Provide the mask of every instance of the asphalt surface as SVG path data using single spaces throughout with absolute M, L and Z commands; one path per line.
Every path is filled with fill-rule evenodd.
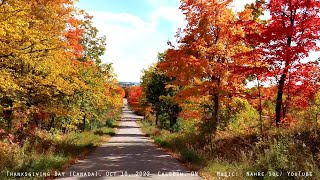
M 63 176 L 58 179 L 77 179 L 81 180 L 92 179 L 112 179 L 116 180 L 137 179 L 141 179 L 164 180 L 169 179 L 198 180 L 203 179 L 196 175 L 198 174 L 189 170 L 181 163 L 155 146 L 150 139 L 144 136 L 141 131 L 138 124 L 135 122 L 144 117 L 135 115 L 133 112 L 128 109 L 127 102 L 125 98 L 122 118 L 119 126 L 119 130 L 115 136 L 98 148 L 86 158 L 73 165 L 65 171 Z

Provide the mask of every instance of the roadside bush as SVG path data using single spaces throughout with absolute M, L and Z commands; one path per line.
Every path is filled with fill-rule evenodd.
M 201 162 L 202 160 L 198 154 L 198 153 L 193 150 L 189 149 L 185 149 L 180 152 L 181 155 L 181 159 L 184 161 L 188 162 L 197 163 L 197 164 Z
M 178 119 L 176 123 L 177 124 L 174 124 L 172 128 L 172 132 L 178 132 L 182 131 L 183 126 L 182 121 L 181 119 Z
M 257 154 L 257 158 L 255 166 L 258 169 L 268 171 L 283 171 L 288 170 L 290 166 L 289 163 L 289 157 L 288 144 L 287 146 L 288 141 L 286 139 L 282 139 L 279 141 L 275 140 L 269 144 L 269 147 L 263 149 L 263 152 Z
M 28 158 L 26 158 L 23 164 L 19 167 L 18 167 L 17 171 L 32 172 L 32 171 L 43 172 L 49 171 L 53 169 L 58 169 L 62 167 L 68 160 L 69 159 L 63 156 L 57 155 L 55 155 L 50 153 L 48 154 L 44 154 L 40 155 L 36 153 L 31 153 Z
M 35 132 L 34 136 L 30 136 L 22 143 L 17 143 L 13 142 L 9 139 L 2 139 L 0 142 L 0 179 L 6 179 L 5 171 L 18 171 L 22 172 L 31 171 L 38 171 L 43 172 L 48 171 L 57 170 L 69 163 L 72 159 L 88 152 L 100 143 L 103 139 L 102 135 L 113 135 L 114 133 L 112 127 L 103 127 L 92 131 L 88 131 L 81 133 L 73 132 L 66 134 L 62 134 L 58 133 L 54 134 L 39 130 Z
M 222 129 L 224 125 L 225 126 L 227 130 L 236 134 L 240 134 L 258 132 L 259 119 L 259 115 L 258 111 L 251 106 L 247 100 L 239 98 L 234 98 L 230 104 L 229 104 L 223 109 L 222 114 L 222 118 L 223 124 Z
M 164 140 L 160 137 L 156 137 L 154 141 L 154 142 L 160 146 L 160 147 L 164 147 L 169 148 L 170 146 L 170 144 L 166 141 Z
M 25 155 L 24 153 L 17 144 L 12 144 L 0 141 L 0 170 L 5 171 L 6 170 L 12 169 L 16 167 L 21 165 L 23 162 L 24 157 L 25 159 Z M 1 171 L 0 172 L 1 174 Z

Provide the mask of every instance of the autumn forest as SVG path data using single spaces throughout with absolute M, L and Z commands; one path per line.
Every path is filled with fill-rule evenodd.
M 148 68 L 143 70 L 139 86 L 120 87 L 111 63 L 104 64 L 101 57 L 108 49 L 108 37 L 98 35 L 98 29 L 93 26 L 92 16 L 86 12 L 75 7 L 74 0 L 32 0 L 26 1 L 0 0 L 0 174 L 0 179 L 8 171 L 45 171 L 62 170 L 81 156 L 85 156 L 98 146 L 116 133 L 123 106 L 123 98 L 127 98 L 130 108 L 137 114 L 144 117 L 138 123 L 143 133 L 151 139 L 161 148 L 173 154 L 191 169 L 199 172 L 201 177 L 207 179 L 223 178 L 235 175 L 241 179 L 257 179 L 246 172 L 265 172 L 263 179 L 320 179 L 320 57 L 314 59 L 310 58 L 310 53 L 319 51 L 320 29 L 320 0 L 257 0 L 236 13 L 232 7 L 233 0 L 181 0 L 180 8 L 186 20 L 186 26 L 177 30 L 174 41 L 168 41 L 168 49 L 158 53 L 158 59 Z M 266 173 L 283 172 L 281 177 Z

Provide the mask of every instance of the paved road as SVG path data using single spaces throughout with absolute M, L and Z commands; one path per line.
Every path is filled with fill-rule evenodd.
M 195 180 L 202 179 L 198 176 L 192 176 L 195 174 L 188 170 L 180 163 L 169 155 L 160 150 L 154 145 L 153 146 L 152 141 L 143 135 L 136 121 L 143 118 L 132 113 L 128 108 L 126 99 L 124 101 L 123 114 L 118 133 L 107 142 L 100 147 L 99 147 L 90 155 L 87 158 L 72 166 L 66 171 L 63 179 L 77 179 L 81 180 L 90 179 L 113 179 L 117 180 L 136 179 L 148 179 L 157 180 L 172 179 Z

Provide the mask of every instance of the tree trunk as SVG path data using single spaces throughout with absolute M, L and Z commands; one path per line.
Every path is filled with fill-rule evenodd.
M 12 123 L 13 115 L 13 111 L 11 109 L 11 108 L 7 110 L 3 110 L 4 116 L 4 118 L 7 122 L 7 127 L 9 131 L 11 131 Z
M 279 83 L 277 96 L 276 107 L 276 126 L 279 127 L 281 122 L 282 105 L 283 103 L 283 91 L 286 78 L 287 74 L 289 71 L 289 60 L 287 59 L 285 63 L 284 71 L 282 75 L 281 76 Z M 292 38 L 293 37 L 289 36 L 287 38 L 287 45 L 290 49 L 291 46 Z M 291 21 L 291 25 L 293 25 L 293 21 Z M 284 110 L 283 115 L 285 115 L 285 111 Z
M 39 128 L 39 122 L 38 117 L 34 117 L 33 120 L 34 118 L 34 122 L 37 128 L 38 126 Z
M 48 131 L 51 130 L 51 129 L 53 126 L 55 119 L 53 115 L 51 118 L 51 119 L 48 129 Z
M 211 132 L 209 133 L 211 133 L 215 132 L 220 123 L 220 114 L 219 110 L 220 112 L 219 102 L 220 98 L 219 100 L 220 82 L 220 77 L 216 77 L 216 79 L 217 87 L 214 89 L 213 94 L 214 109 L 213 110 L 213 116 L 211 121 L 213 121 L 210 124 L 210 128 L 209 128 Z
M 282 117 L 283 119 L 286 115 L 287 109 L 287 101 L 286 99 L 285 103 L 282 108 Z
M 159 114 L 157 110 L 156 115 L 156 126 L 158 126 L 158 122 Z
M 173 129 L 172 129 L 175 124 L 176 124 L 177 120 L 177 116 L 173 115 L 174 114 L 169 114 L 170 118 L 169 116 L 170 124 L 170 132 L 173 132 Z
M 9 132 L 11 131 L 13 116 L 13 101 L 11 100 L 9 100 L 8 104 L 8 108 L 7 108 L 3 110 L 4 118 L 7 122 L 7 127 Z
M 213 121 L 211 127 L 211 132 L 217 131 L 216 130 L 217 128 L 220 123 L 219 107 L 219 97 L 218 93 L 215 93 L 213 98 L 214 104 L 214 108 Z
M 290 78 L 291 80 L 290 75 L 289 73 L 288 80 L 287 93 L 287 97 L 285 102 L 282 108 L 283 109 L 282 112 L 282 116 L 283 118 L 286 117 L 287 111 L 288 113 L 289 106 L 289 102 L 291 98 L 290 93 Z
M 286 75 L 287 74 L 282 74 L 282 75 L 279 82 L 277 97 L 276 106 L 276 110 L 275 108 L 276 114 L 276 126 L 278 127 L 280 126 L 281 118 L 282 103 L 283 95 L 283 91 Z
M 84 132 L 85 131 L 86 123 L 86 114 L 84 114 L 83 121 L 83 127 L 82 131 Z
M 263 127 L 262 112 L 262 103 L 261 94 L 260 81 L 258 77 L 257 78 L 258 84 L 258 88 L 259 104 L 259 109 L 258 107 L 259 111 L 259 115 L 260 129 L 260 133 L 262 136 L 263 132 Z

